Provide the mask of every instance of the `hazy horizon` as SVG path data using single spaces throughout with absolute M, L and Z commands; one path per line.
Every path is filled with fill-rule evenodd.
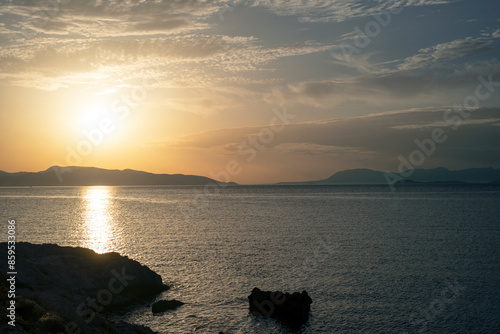
M 455 170 L 442 167 L 430 168 L 432 169 L 416 168 L 410 174 L 408 169 L 403 172 L 393 171 L 380 171 L 369 169 L 352 169 L 339 171 L 322 178 L 294 181 L 284 181 L 272 183 L 237 183 L 231 180 L 231 175 L 226 172 L 211 175 L 212 180 L 244 186 L 273 185 L 288 185 L 299 184 L 311 186 L 318 185 L 381 185 L 388 186 L 393 192 L 395 183 L 401 181 L 408 181 L 432 184 L 447 182 L 469 184 L 487 184 L 500 181 L 500 176 L 488 173 L 484 174 L 486 170 L 500 171 L 491 167 Z M 156 180 L 154 184 L 148 182 L 135 185 L 134 180 L 122 175 L 121 181 L 114 179 L 113 184 L 103 184 L 97 183 L 93 185 L 87 184 L 90 179 L 95 180 L 95 176 L 100 174 L 81 174 L 76 180 L 72 177 L 70 184 L 64 183 L 69 175 L 78 168 L 96 169 L 106 173 L 110 171 L 115 172 L 123 172 L 130 171 L 147 173 L 152 175 L 181 176 L 196 178 L 200 175 L 173 174 L 167 173 L 153 173 L 143 170 L 103 168 L 95 166 L 50 166 L 49 168 L 39 171 L 32 172 L 28 171 L 18 171 L 11 174 L 24 173 L 37 173 L 49 172 L 49 179 L 45 178 L 43 182 L 49 182 L 50 176 L 57 179 L 61 186 L 93 187 L 134 186 L 179 186 L 178 181 Z M 192 180 L 184 180 L 185 185 L 201 186 L 211 184 L 210 178 L 201 183 L 193 184 L 188 182 L 200 182 Z M 26 184 L 18 181 L 14 183 L 21 187 L 30 186 L 44 186 L 33 180 Z M 334 177 L 338 177 L 330 183 L 323 183 L 311 184 L 311 182 L 323 182 Z M 13 185 L 6 185 L 2 183 L 0 187 L 16 187 Z M 468 174 L 456 175 L 455 172 L 465 172 Z M 108 177 L 101 174 L 101 179 Z M 133 184 L 126 184 L 129 180 Z M 169 184 L 162 182 L 176 182 Z M 58 184 L 51 184 L 47 186 L 54 186 Z M 432 171 L 432 174 L 426 173 Z

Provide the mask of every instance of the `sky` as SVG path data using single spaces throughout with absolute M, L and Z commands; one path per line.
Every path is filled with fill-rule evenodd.
M 363 168 L 394 172 L 412 168 L 446 167 L 453 170 L 480 167 L 500 168 L 500 2 L 496 0 L 231 0 L 227 1 L 159 0 L 7 0 L 2 0 L 0 11 L 0 170 L 9 172 L 45 170 L 51 166 L 91 166 L 113 169 L 135 169 L 157 173 L 201 175 L 245 184 L 324 179 L 341 170 Z

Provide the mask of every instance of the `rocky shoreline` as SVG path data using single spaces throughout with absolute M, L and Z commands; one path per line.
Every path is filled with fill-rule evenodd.
M 0 332 L 40 334 L 44 333 L 61 334 L 109 333 L 116 334 L 125 333 L 148 334 L 155 333 L 148 327 L 122 322 L 110 321 L 111 314 L 138 306 L 151 304 L 152 314 L 158 314 L 181 307 L 184 303 L 176 300 L 160 300 L 152 303 L 157 295 L 170 288 L 163 283 L 161 276 L 138 262 L 116 253 L 97 254 L 93 250 L 77 247 L 64 247 L 52 244 L 34 244 L 22 242 L 15 244 L 15 249 L 6 243 L 0 243 L 0 252 L 7 260 L 9 255 L 15 257 L 14 267 L 5 260 L 0 262 L 0 315 L 4 321 L 0 322 Z M 289 294 L 278 291 L 263 291 L 255 287 L 249 297 L 249 312 L 255 316 L 261 316 L 273 318 L 292 328 L 298 328 L 307 321 L 312 301 L 306 291 Z M 12 303 L 15 309 L 10 310 Z
M 14 333 L 75 333 L 154 333 L 148 327 L 135 325 L 122 322 L 118 323 L 112 322 L 104 316 L 108 312 L 150 301 L 153 297 L 169 288 L 162 281 L 162 277 L 138 262 L 116 253 L 98 254 L 91 250 L 77 247 L 63 247 L 51 244 L 16 243 L 15 248 L 16 270 L 15 281 L 15 327 L 3 322 L 0 323 L 0 333 L 7 329 Z M 10 286 L 7 261 L 0 261 L 1 295 L 0 303 L 2 319 L 8 319 L 8 308 L 12 300 L 8 297 Z M 3 259 L 7 259 L 7 243 L 0 243 L 0 252 L 4 254 Z

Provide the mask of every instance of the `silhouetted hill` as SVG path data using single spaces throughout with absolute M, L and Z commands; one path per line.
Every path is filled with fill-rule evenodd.
M 110 170 L 91 167 L 64 167 L 54 166 L 44 171 L 38 172 L 27 172 L 9 173 L 0 171 L 0 186 L 96 186 L 100 185 L 105 186 L 136 185 L 205 185 L 211 182 L 218 182 L 209 178 L 201 176 L 187 175 L 177 174 L 173 175 L 167 174 L 154 174 L 146 172 L 127 169 L 125 170 Z
M 500 169 L 488 168 L 476 168 L 452 171 L 445 168 L 441 167 L 432 169 L 416 169 L 411 172 L 406 172 L 401 174 L 391 173 L 393 178 L 405 183 L 437 183 L 441 184 L 458 183 L 497 183 L 500 178 Z M 290 182 L 278 183 L 281 185 L 318 185 L 341 184 L 388 184 L 386 172 L 377 171 L 366 169 L 353 169 L 339 172 L 324 180 L 300 182 Z

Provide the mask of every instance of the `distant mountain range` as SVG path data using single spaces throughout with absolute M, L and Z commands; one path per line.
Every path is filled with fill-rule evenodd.
M 296 182 L 287 182 L 277 183 L 280 185 L 330 185 L 353 184 L 387 184 L 388 182 L 399 183 L 491 183 L 500 184 L 500 169 L 488 168 L 476 168 L 452 171 L 442 167 L 431 169 L 416 169 L 411 172 L 405 172 L 401 174 L 393 173 L 388 173 L 366 169 L 358 169 L 342 171 L 337 173 L 326 179 L 316 181 Z
M 124 170 L 112 170 L 89 167 L 65 167 L 53 166 L 46 170 L 39 172 L 25 172 L 9 173 L 0 171 L 0 186 L 99 186 L 156 185 L 206 185 L 212 182 L 224 184 L 212 179 L 202 176 L 175 174 L 156 174 L 128 169 Z M 316 181 L 296 182 L 281 182 L 276 185 L 353 185 L 360 184 L 369 185 L 395 183 L 484 183 L 500 184 L 500 169 L 488 168 L 476 168 L 452 171 L 442 167 L 431 169 L 416 169 L 411 172 L 406 172 L 402 174 L 381 172 L 368 169 L 353 169 L 339 172 L 326 179 Z M 237 185 L 231 182 L 227 185 Z
M 127 169 L 125 170 L 110 170 L 91 167 L 65 167 L 53 166 L 46 170 L 39 172 L 27 172 L 9 173 L 0 171 L 0 186 L 96 186 L 100 185 L 105 186 L 138 185 L 205 185 L 215 181 L 207 177 L 177 174 L 173 175 L 167 174 L 154 174 L 146 172 Z

